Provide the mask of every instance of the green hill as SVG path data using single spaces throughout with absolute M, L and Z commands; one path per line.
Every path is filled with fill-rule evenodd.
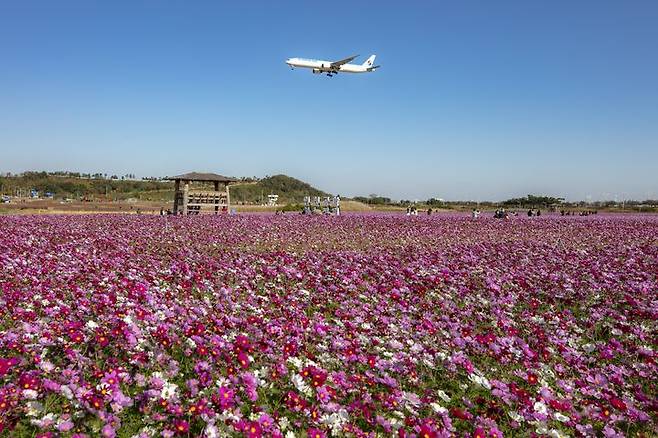
M 107 177 L 103 174 L 82 174 L 67 172 L 25 172 L 21 175 L 0 177 L 0 194 L 15 196 L 20 192 L 23 196 L 28 196 L 31 190 L 38 190 L 41 197 L 50 192 L 56 199 L 69 198 L 78 199 L 87 198 L 113 200 L 121 200 L 131 198 L 153 201 L 164 201 L 173 199 L 173 182 L 151 178 L 140 180 L 114 176 Z M 285 175 L 276 175 L 258 179 L 243 178 L 242 182 L 230 188 L 232 203 L 258 204 L 266 203 L 268 194 L 279 194 L 279 205 L 303 202 L 304 196 L 323 196 L 327 194 L 307 183 Z
M 38 190 L 40 197 L 50 193 L 56 198 L 90 198 L 121 199 L 136 197 L 143 193 L 161 193 L 165 196 L 172 196 L 173 190 L 173 183 L 168 181 L 161 181 L 154 179 L 143 180 L 127 179 L 113 175 L 108 178 L 101 174 L 90 175 L 65 172 L 25 172 L 21 175 L 0 177 L 0 193 L 12 196 L 19 194 L 28 197 L 30 190 Z M 160 199 L 159 195 L 156 199 Z
M 268 194 L 275 194 L 279 195 L 279 204 L 296 203 L 302 203 L 304 196 L 325 196 L 328 194 L 313 187 L 307 183 L 285 175 L 269 176 L 252 183 L 244 183 L 236 186 L 232 186 L 230 190 L 232 203 L 252 203 L 260 204 L 266 202 Z

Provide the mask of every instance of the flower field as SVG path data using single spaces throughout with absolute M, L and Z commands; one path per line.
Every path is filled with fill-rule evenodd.
M 188 436 L 365 437 L 640 436 L 658 435 L 658 216 L 553 217 L 473 220 L 456 214 L 419 217 L 372 215 L 321 217 L 252 215 L 181 217 L 99 215 L 0 217 L 0 436 L 125 437 Z

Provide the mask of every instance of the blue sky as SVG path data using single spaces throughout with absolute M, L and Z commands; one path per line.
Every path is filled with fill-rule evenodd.
M 68 170 L 161 176 L 196 170 L 243 176 L 285 173 L 340 195 L 383 194 L 394 198 L 499 199 L 530 193 L 560 195 L 571 199 L 658 198 L 658 3 L 654 1 L 563 1 L 309 2 L 35 1 L 0 0 L 0 171 Z M 325 77 L 302 70 L 291 71 L 283 61 L 293 56 L 335 59 L 358 53 L 361 61 L 374 52 L 381 68 L 373 74 Z

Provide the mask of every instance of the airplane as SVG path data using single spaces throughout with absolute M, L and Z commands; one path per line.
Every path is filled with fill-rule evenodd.
M 296 67 L 312 69 L 312 73 L 317 74 L 326 73 L 327 76 L 332 77 L 340 72 L 351 73 L 362 73 L 371 72 L 380 67 L 379 65 L 373 65 L 376 55 L 372 55 L 361 65 L 349 63 L 360 55 L 355 55 L 338 61 L 329 61 L 300 58 L 290 58 L 285 61 L 293 70 Z

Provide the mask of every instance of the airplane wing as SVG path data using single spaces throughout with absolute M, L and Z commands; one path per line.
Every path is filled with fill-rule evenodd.
M 336 68 L 340 67 L 340 66 L 348 63 L 358 57 L 360 55 L 356 55 L 337 61 L 331 63 L 330 65 L 332 68 Z

